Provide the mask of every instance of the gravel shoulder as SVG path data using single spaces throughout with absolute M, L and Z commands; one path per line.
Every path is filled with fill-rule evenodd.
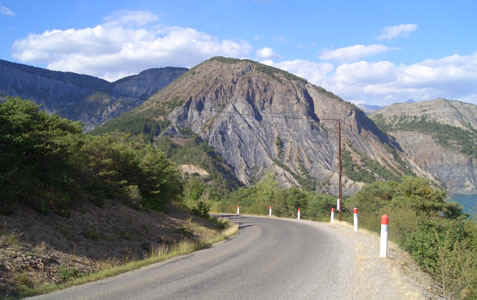
M 356 261 L 354 262 L 353 291 L 353 299 L 441 299 L 432 294 L 432 280 L 429 275 L 421 271 L 417 265 L 407 253 L 399 248 L 395 243 L 389 242 L 389 252 L 387 258 L 379 258 L 379 236 L 375 233 L 364 229 L 354 232 L 352 225 L 345 222 L 334 222 L 333 224 L 320 222 L 315 222 L 304 220 L 303 223 L 316 227 L 324 231 L 329 232 L 344 240 L 350 247 L 354 248 Z
M 410 257 L 391 242 L 389 258 L 378 258 L 379 240 L 377 234 L 361 229 L 357 234 L 349 224 L 338 222 L 334 223 L 314 222 L 305 220 L 298 222 L 294 219 L 257 216 L 232 216 L 240 227 L 240 231 L 234 238 L 210 248 L 114 277 L 46 295 L 41 296 L 36 299 L 222 299 L 389 299 L 440 299 L 429 293 L 432 282 L 428 276 L 420 271 Z

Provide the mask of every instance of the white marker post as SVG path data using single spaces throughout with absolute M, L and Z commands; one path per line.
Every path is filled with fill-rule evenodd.
M 330 223 L 334 223 L 334 209 L 332 206 L 331 210 L 330 219 Z
M 300 209 L 301 208 L 298 208 L 297 213 L 297 220 L 300 221 L 301 220 Z
M 342 211 L 341 210 L 340 204 L 341 204 L 340 198 L 338 198 L 337 201 L 337 203 L 336 207 L 338 212 Z
M 240 215 L 240 206 L 237 206 L 236 214 L 239 215 Z
M 387 257 L 388 249 L 388 230 L 389 218 L 386 214 L 381 217 L 381 226 L 380 245 L 380 257 Z
M 270 204 L 269 209 L 269 217 L 273 216 L 272 215 L 272 207 Z
M 354 231 L 357 232 L 358 232 L 358 209 L 356 208 L 353 209 L 354 221 Z

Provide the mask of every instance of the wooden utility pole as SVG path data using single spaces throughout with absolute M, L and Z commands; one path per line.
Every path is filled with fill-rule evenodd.
M 336 121 L 337 123 L 338 146 L 338 177 L 339 175 L 338 182 L 338 194 L 337 207 L 339 220 L 341 221 L 342 211 L 342 154 L 341 127 L 341 119 L 336 119 L 332 118 L 334 119 L 320 119 L 323 121 Z
M 341 212 L 342 202 L 341 204 L 342 198 L 342 158 L 341 139 L 341 120 L 338 119 L 338 151 L 339 171 L 339 201 L 338 199 L 340 208 L 338 212 L 339 216 L 339 220 L 341 221 Z

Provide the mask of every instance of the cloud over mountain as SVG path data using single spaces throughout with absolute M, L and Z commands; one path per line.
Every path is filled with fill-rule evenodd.
M 357 101 L 366 100 L 367 103 L 388 104 L 405 99 L 429 99 L 441 97 L 458 99 L 477 104 L 477 86 L 473 83 L 477 82 L 477 52 L 466 56 L 456 55 L 430 60 L 425 60 L 412 64 L 398 64 L 388 61 L 379 61 L 375 62 L 363 61 L 335 65 L 328 63 L 322 63 L 305 60 L 295 60 L 275 62 L 269 61 L 265 63 L 281 68 L 300 76 L 333 92 L 348 100 Z
M 261 58 L 262 59 L 269 59 L 275 56 L 276 56 L 276 54 L 273 50 L 273 49 L 268 47 L 264 47 L 264 48 L 257 50 L 256 53 L 257 57 Z
M 237 57 L 247 56 L 251 51 L 251 47 L 247 42 L 221 39 L 193 28 L 159 25 L 157 16 L 148 12 L 140 11 L 122 11 L 105 18 L 104 23 L 93 27 L 49 30 L 39 34 L 31 34 L 13 44 L 13 57 L 23 62 L 45 64 L 49 69 L 90 74 L 110 80 L 114 80 L 127 75 L 136 73 L 152 66 L 183 66 L 190 67 L 210 57 L 219 55 Z
M 375 55 L 389 51 L 392 48 L 382 45 L 374 44 L 372 45 L 355 45 L 347 47 L 324 51 L 320 56 L 320 59 L 325 60 L 329 60 L 346 61 L 355 60 L 366 57 Z

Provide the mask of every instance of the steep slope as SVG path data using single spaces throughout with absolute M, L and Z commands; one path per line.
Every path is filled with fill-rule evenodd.
M 253 183 L 267 172 L 274 172 L 285 184 L 305 184 L 333 192 L 337 192 L 337 121 L 332 119 L 343 119 L 343 144 L 354 162 L 351 167 L 355 166 L 369 171 L 373 179 L 403 175 L 406 164 L 400 159 L 398 146 L 384 133 L 357 107 L 340 99 L 336 96 L 289 73 L 251 61 L 215 57 L 195 67 L 165 88 L 154 95 L 138 108 L 98 128 L 105 130 L 130 130 L 138 124 L 143 124 L 147 133 L 176 136 L 185 135 L 189 130 L 198 135 L 216 150 L 233 169 L 234 173 L 243 184 Z M 349 180 L 344 183 L 349 193 L 359 186 Z M 369 161 L 376 162 L 373 166 L 365 165 Z
M 58 72 L 0 60 L 0 98 L 7 96 L 19 97 L 31 100 L 41 105 L 43 109 L 69 119 L 84 122 L 86 130 L 90 130 L 105 121 L 118 116 L 122 112 L 127 111 L 141 104 L 149 97 L 184 73 L 188 69 L 180 68 L 168 68 L 147 70 L 137 75 L 128 77 L 112 83 L 95 77 L 67 72 Z
M 412 103 L 395 104 L 373 113 L 371 116 L 379 127 L 391 134 L 415 163 L 421 168 L 431 174 L 452 192 L 465 193 L 477 193 L 477 106 L 472 104 L 444 99 L 435 100 Z

